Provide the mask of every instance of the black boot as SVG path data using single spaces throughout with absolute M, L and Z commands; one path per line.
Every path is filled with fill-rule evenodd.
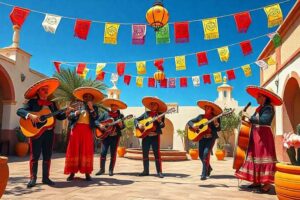
M 55 183 L 49 179 L 49 178 L 50 162 L 52 161 L 43 161 L 43 169 L 42 167 L 43 171 L 43 175 L 42 182 L 44 184 L 46 184 L 50 186 L 54 185 Z
M 67 179 L 67 181 L 71 181 L 75 179 L 74 178 L 75 174 L 73 173 L 71 173 Z
M 164 174 L 163 176 L 162 172 L 157 173 L 157 176 L 160 178 L 164 178 Z
M 145 159 L 147 160 L 143 160 L 143 163 L 144 171 L 138 175 L 141 176 L 148 176 L 149 174 L 149 159 Z
M 143 172 L 138 175 L 140 176 L 149 176 L 149 172 L 145 171 L 143 171 Z
M 95 175 L 97 176 L 101 175 L 105 173 L 105 170 L 104 169 L 100 169 Z
M 105 158 L 101 157 L 100 158 L 100 169 L 96 174 L 96 176 L 101 175 L 105 173 L 105 162 L 106 162 Z
M 212 169 L 213 170 L 211 166 L 209 164 L 209 167 L 207 173 L 208 178 L 211 174 Z
M 113 175 L 113 170 L 111 168 L 109 171 L 109 176 L 113 176 L 114 174 Z
M 92 179 L 90 175 L 91 174 L 86 173 L 85 175 L 86 177 L 86 181 L 92 181 Z
M 31 162 L 30 164 L 31 170 L 30 168 L 31 176 L 31 177 L 28 183 L 27 184 L 27 188 L 30 188 L 35 186 L 36 184 L 37 176 L 38 164 L 37 160 L 36 162 L 32 161 L 29 162 Z
M 29 182 L 27 184 L 27 188 L 30 188 L 35 186 L 36 184 L 36 176 L 35 178 L 31 178 Z

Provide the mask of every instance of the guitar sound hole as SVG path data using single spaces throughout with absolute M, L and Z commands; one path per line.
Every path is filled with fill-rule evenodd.
M 148 122 L 144 125 L 148 126 L 149 124 L 149 122 Z
M 201 125 L 200 124 L 199 129 L 202 129 L 203 127 L 203 125 Z
M 33 126 L 39 129 L 45 125 L 47 121 L 43 121 L 45 122 L 41 122 L 34 124 L 33 122 L 32 124 Z

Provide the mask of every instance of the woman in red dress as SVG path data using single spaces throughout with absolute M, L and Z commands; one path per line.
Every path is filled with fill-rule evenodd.
M 252 128 L 251 132 L 249 145 L 246 159 L 241 168 L 236 170 L 235 176 L 240 179 L 246 180 L 253 183 L 247 187 L 249 188 L 258 188 L 260 192 L 267 193 L 270 189 L 271 184 L 274 183 L 275 165 L 277 161 L 275 147 L 272 130 L 271 129 L 271 124 L 275 113 L 274 106 L 280 106 L 282 103 L 282 99 L 274 93 L 264 88 L 259 87 L 255 86 L 248 86 L 246 90 L 248 93 L 256 99 L 259 106 L 254 114 L 250 117 L 247 113 L 243 112 L 243 116 L 247 117 L 252 124 Z
M 69 118 L 70 122 L 71 130 L 68 147 L 67 148 L 66 156 L 64 173 L 69 175 L 66 181 L 70 181 L 74 179 L 74 175 L 79 171 L 80 173 L 84 173 L 88 182 L 92 179 L 90 175 L 93 170 L 93 159 L 94 149 L 93 130 L 96 126 L 96 121 L 98 118 L 98 108 L 94 103 L 101 102 L 104 96 L 98 89 L 91 87 L 81 87 L 74 90 L 73 95 L 79 100 L 84 102 L 84 111 L 79 111 L 71 112 Z

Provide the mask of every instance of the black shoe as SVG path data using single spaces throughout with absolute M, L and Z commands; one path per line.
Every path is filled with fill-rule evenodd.
M 86 178 L 86 181 L 92 181 L 92 179 L 90 175 L 91 174 L 85 174 Z
M 109 170 L 109 176 L 113 176 L 114 174 L 113 175 L 113 170 Z
M 211 171 L 214 170 L 210 167 L 207 173 L 208 178 L 211 174 Z
M 71 173 L 67 179 L 67 181 L 72 181 L 74 179 L 74 175 L 76 174 L 72 173 Z
M 138 175 L 140 176 L 149 176 L 149 172 L 147 172 L 143 171 L 143 172 Z
M 261 188 L 261 184 L 252 184 L 246 187 L 249 189 L 260 188 Z
M 156 174 L 158 175 L 157 176 L 160 178 L 164 178 L 163 174 L 160 172 Z
M 52 186 L 56 184 L 48 178 L 43 178 L 42 181 L 43 184 L 48 184 L 46 185 Z
M 97 176 L 101 175 L 105 173 L 105 170 L 104 169 L 100 169 L 95 175 Z
M 36 178 L 34 178 L 30 179 L 30 180 L 27 184 L 27 188 L 30 188 L 35 186 L 36 184 Z
M 206 180 L 207 179 L 206 176 L 201 176 L 200 180 Z

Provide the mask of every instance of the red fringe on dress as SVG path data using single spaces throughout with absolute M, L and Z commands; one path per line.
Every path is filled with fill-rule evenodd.
M 74 128 L 71 130 L 69 142 L 66 154 L 65 165 L 64 174 L 77 173 L 78 171 L 81 173 L 86 173 L 90 174 L 93 170 L 93 161 L 94 147 L 93 134 L 91 129 L 88 124 L 76 124 Z
M 274 183 L 275 165 L 277 161 L 276 156 L 275 146 L 272 132 L 270 126 L 260 126 L 252 125 L 252 133 L 250 139 L 247 157 L 246 160 L 240 169 L 236 171 L 235 176 L 240 179 L 246 180 L 251 182 L 259 184 L 259 183 L 263 184 Z

